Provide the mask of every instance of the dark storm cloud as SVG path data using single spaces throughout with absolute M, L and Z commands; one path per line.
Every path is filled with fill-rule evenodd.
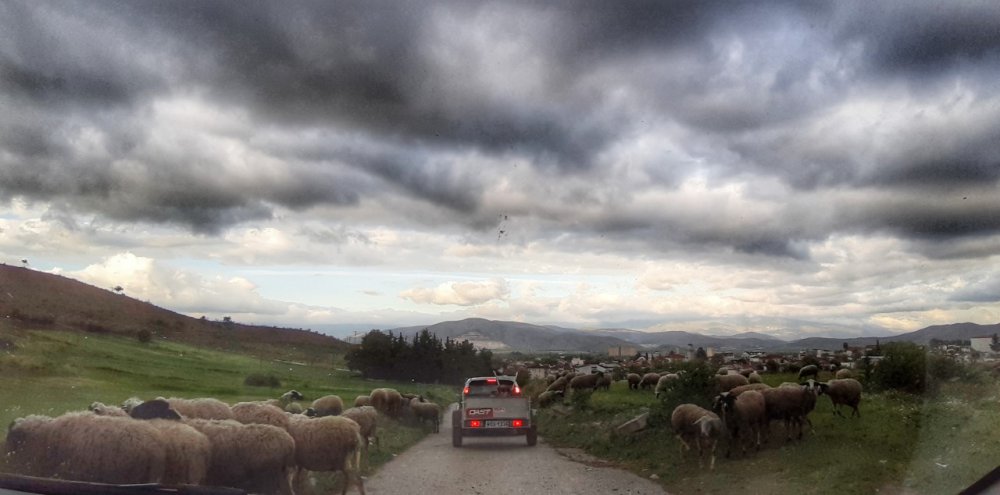
M 169 223 L 212 234 L 240 222 L 274 217 L 276 208 L 357 207 L 372 199 L 389 208 L 411 203 L 383 200 L 398 194 L 442 211 L 434 219 L 482 229 L 495 225 L 496 212 L 483 210 L 493 180 L 516 176 L 501 168 L 483 171 L 481 163 L 527 163 L 532 173 L 518 174 L 508 190 L 530 189 L 539 195 L 510 206 L 519 214 L 543 219 L 550 230 L 537 235 L 626 235 L 646 246 L 709 246 L 739 254 L 807 260 L 807 244 L 840 232 L 887 232 L 923 243 L 1000 233 L 996 200 L 989 197 L 1000 179 L 1000 112 L 995 112 L 999 13 L 993 4 L 772 2 L 767 4 L 720 2 L 295 2 L 172 2 L 7 2 L 0 6 L 0 177 L 0 198 L 28 197 L 106 215 L 116 220 Z M 748 184 L 753 197 L 755 184 L 772 180 L 782 185 L 772 203 L 798 195 L 860 188 L 872 196 L 859 204 L 843 201 L 775 209 L 775 219 L 752 215 L 746 220 L 708 214 L 714 204 L 685 205 L 677 212 L 614 210 L 635 189 L 652 188 L 668 195 L 693 175 Z M 823 121 L 855 101 L 886 102 L 911 99 L 914 116 L 890 119 L 896 127 L 857 131 L 853 118 Z M 154 124 L 158 104 L 180 98 L 206 102 L 206 114 L 225 114 L 237 129 L 193 128 L 185 135 L 186 120 Z M 910 200 L 943 191 L 977 190 L 977 209 L 950 202 Z M 670 141 L 678 158 L 657 153 L 633 159 L 628 144 L 641 136 L 645 142 Z M 246 145 L 239 158 L 227 158 L 227 139 Z M 670 136 L 642 136 L 646 129 L 669 129 Z M 595 205 L 607 207 L 601 215 L 584 214 Z M 101 153 L 87 148 L 95 134 Z M 203 144 L 199 133 L 218 140 Z
M 890 73 L 917 73 L 924 77 L 947 75 L 963 66 L 984 65 L 994 71 L 1000 59 L 1000 39 L 997 35 L 997 27 L 1000 22 L 1000 11 L 994 2 L 985 0 L 942 4 L 938 2 L 861 2 L 837 4 L 847 10 L 840 35 L 843 42 L 859 41 L 864 44 L 868 60 L 874 70 Z
M 987 303 L 1000 302 L 1000 275 L 993 275 L 954 292 L 949 299 L 953 301 L 964 302 L 976 302 Z

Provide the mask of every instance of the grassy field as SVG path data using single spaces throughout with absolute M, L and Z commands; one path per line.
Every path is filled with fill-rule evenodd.
M 810 417 L 815 428 L 800 442 L 786 444 L 779 424 L 772 425 L 775 438 L 759 452 L 743 458 L 736 452 L 731 460 L 724 457 L 725 445 L 720 441 L 715 472 L 699 469 L 695 453 L 680 454 L 679 443 L 670 432 L 669 412 L 658 406 L 650 391 L 628 391 L 626 383 L 616 383 L 609 392 L 596 392 L 587 406 L 566 416 L 547 410 L 540 414 L 541 435 L 557 446 L 577 447 L 648 478 L 655 474 L 670 493 L 719 493 L 737 491 L 762 494 L 813 493 L 910 493 L 931 494 L 956 493 L 996 467 L 1000 459 L 1000 384 L 948 383 L 934 396 L 921 397 L 898 393 L 864 394 L 861 406 L 862 418 L 844 419 L 833 415 L 830 400 L 822 396 Z M 614 427 L 646 410 L 651 411 L 649 428 L 628 437 L 613 433 Z M 794 380 L 794 376 L 770 375 L 765 380 L 773 385 Z
M 288 389 L 297 389 L 309 399 L 336 393 L 350 406 L 356 396 L 368 394 L 374 387 L 392 387 L 402 392 L 420 393 L 441 404 L 447 404 L 457 399 L 457 387 L 452 387 L 365 380 L 345 370 L 338 357 L 330 356 L 327 364 L 310 364 L 269 360 L 247 355 L 206 350 L 178 343 L 158 342 L 143 344 L 132 338 L 71 332 L 18 330 L 0 319 L 0 424 L 7 425 L 15 418 L 31 414 L 57 415 L 68 411 L 85 409 L 94 400 L 116 405 L 129 397 L 214 397 L 230 403 L 276 397 Z M 371 449 L 368 473 L 424 437 L 429 429 L 407 426 L 385 418 L 379 427 L 380 449 Z M 251 373 L 272 374 L 280 379 L 281 387 L 274 388 L 245 386 L 244 378 Z M 328 487 L 332 480 L 320 475 L 317 488 Z

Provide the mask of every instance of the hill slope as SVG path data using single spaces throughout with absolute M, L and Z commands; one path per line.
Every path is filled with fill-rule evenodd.
M 534 325 L 520 322 L 496 321 L 477 318 L 471 318 L 458 321 L 441 322 L 433 325 L 396 328 L 391 330 L 411 337 L 425 328 L 442 339 L 447 337 L 457 340 L 468 340 L 480 347 L 501 350 L 544 351 L 582 351 L 606 353 L 609 347 L 618 346 L 635 346 L 629 342 L 619 338 L 599 335 L 592 335 L 575 330 L 557 327 Z
M 203 347 L 287 359 L 329 359 L 331 352 L 342 352 L 350 346 L 335 338 L 309 331 L 216 322 L 192 318 L 138 300 L 65 277 L 7 265 L 0 265 L 0 325 L 42 330 L 64 330 L 102 334 L 135 336 L 145 329 L 153 339 L 181 342 Z

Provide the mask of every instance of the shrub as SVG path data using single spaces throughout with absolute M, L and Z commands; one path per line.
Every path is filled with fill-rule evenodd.
M 926 389 L 927 359 L 925 350 L 916 344 L 908 342 L 893 342 L 882 347 L 882 358 L 871 374 L 872 385 L 881 390 L 894 389 L 911 393 L 921 393 Z
M 573 390 L 570 394 L 570 401 L 574 409 L 582 411 L 588 409 L 590 405 L 589 403 L 592 393 L 590 390 Z
M 147 329 L 141 329 L 136 332 L 136 337 L 139 342 L 145 344 L 149 344 L 152 340 L 152 332 Z
M 279 378 L 273 374 L 257 373 L 251 373 L 244 379 L 244 385 L 251 386 L 276 388 L 281 386 L 281 382 Z
M 673 408 L 683 403 L 692 403 L 704 407 L 710 406 L 715 393 L 715 371 L 711 365 L 704 361 L 689 361 L 681 364 L 678 371 L 680 376 L 661 396 L 661 403 L 667 410 L 672 412 Z

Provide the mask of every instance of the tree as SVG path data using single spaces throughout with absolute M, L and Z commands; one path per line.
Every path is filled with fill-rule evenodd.
M 998 335 L 999 334 L 995 333 L 992 336 L 992 340 L 990 345 L 990 349 L 994 352 L 1000 352 L 1000 339 L 998 339 Z
M 124 291 L 124 288 L 122 286 L 118 285 L 112 288 L 115 293 L 120 294 Z
M 698 347 L 695 353 L 695 358 L 696 360 L 700 360 L 702 361 L 707 360 L 707 353 L 704 348 L 700 347 Z

